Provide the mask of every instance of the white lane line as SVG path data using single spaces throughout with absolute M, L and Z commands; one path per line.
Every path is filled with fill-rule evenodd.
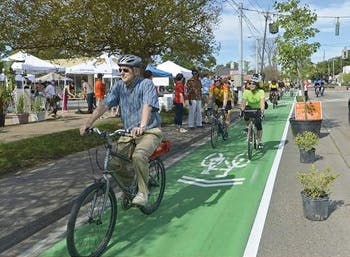
M 194 181 L 206 183 L 210 183 L 225 182 L 234 182 L 243 181 L 246 179 L 244 178 L 227 179 L 218 179 L 210 180 L 198 178 L 187 176 L 182 176 L 182 179 L 192 180 Z
M 294 103 L 289 114 L 279 146 L 272 166 L 269 175 L 264 191 L 254 222 L 250 235 L 247 242 L 245 250 L 243 256 L 246 257 L 255 257 L 257 254 L 267 214 L 271 198 L 272 193 L 278 170 L 279 165 L 285 144 L 289 125 L 289 119 L 291 116 L 294 109 Z
M 195 181 L 179 179 L 178 182 L 181 182 L 185 184 L 194 185 L 201 187 L 208 187 L 225 186 L 241 185 L 244 183 L 242 182 L 235 182 L 217 183 L 209 183 L 209 184 L 197 182 Z

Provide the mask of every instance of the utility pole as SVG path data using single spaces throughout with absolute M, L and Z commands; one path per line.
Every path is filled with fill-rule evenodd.
M 268 11 L 265 15 L 265 22 L 264 35 L 263 40 L 262 53 L 261 66 L 260 71 L 261 75 L 263 73 L 264 63 L 264 59 L 265 45 L 266 39 L 267 27 L 267 23 L 269 15 Z
M 243 3 L 240 3 L 239 6 L 239 13 L 240 31 L 239 49 L 240 55 L 239 73 L 240 75 L 240 85 L 242 88 L 243 84 L 243 21 L 242 23 L 243 15 Z

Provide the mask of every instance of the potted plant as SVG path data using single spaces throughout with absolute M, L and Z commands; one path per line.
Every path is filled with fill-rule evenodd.
M 328 218 L 329 214 L 329 209 L 330 203 L 329 198 L 330 192 L 331 194 L 330 188 L 332 184 L 339 175 L 333 172 L 329 167 L 320 172 L 313 164 L 310 169 L 305 172 L 297 172 L 296 178 L 298 179 L 300 183 L 302 188 L 301 195 L 303 203 L 303 207 L 304 217 L 311 220 L 318 221 L 324 220 Z
M 18 97 L 16 105 L 16 111 L 19 124 L 24 124 L 28 123 L 29 117 L 29 113 L 25 111 L 24 107 L 25 105 L 24 100 L 24 96 L 22 95 Z
M 318 135 L 311 131 L 304 131 L 304 132 L 297 134 L 297 135 L 294 140 L 295 144 L 298 146 L 300 153 L 300 162 L 305 163 L 307 163 L 314 162 L 316 158 L 315 157 L 315 147 L 318 143 L 319 139 Z
M 44 107 L 43 107 L 45 103 L 43 99 L 40 97 L 36 97 L 33 104 L 32 105 L 32 109 L 35 115 L 35 117 L 36 121 L 40 121 L 45 119 L 45 114 Z
M 4 127 L 5 123 L 5 119 L 7 112 L 7 110 L 12 101 L 12 95 L 10 90 L 4 85 L 0 85 L 0 127 Z

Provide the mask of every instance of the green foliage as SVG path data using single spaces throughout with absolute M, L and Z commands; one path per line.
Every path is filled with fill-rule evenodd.
M 104 0 L 96 0 L 82 1 L 78 0 L 62 1 L 44 1 L 38 0 L 24 1 L 2 0 L 0 7 L 0 35 L 7 35 L 0 40 L 14 50 L 22 49 L 45 59 L 98 55 L 104 51 L 114 53 L 133 53 L 143 57 L 146 63 L 151 62 L 152 57 L 159 56 L 178 57 L 181 65 L 187 64 L 197 66 L 200 62 L 210 66 L 216 63 L 212 53 L 218 50 L 218 45 L 215 41 L 213 29 L 219 22 L 220 13 L 222 9 L 222 1 L 216 0 L 186 0 L 175 1 L 167 0 L 161 1 L 157 0 L 139 1 L 120 0 L 116 1 Z
M 1 84 L 0 85 L 0 114 L 6 113 L 7 111 L 7 109 L 10 104 L 12 100 L 12 96 L 11 92 L 7 87 Z
M 313 164 L 310 169 L 305 172 L 297 172 L 296 178 L 298 179 L 301 185 L 304 194 L 309 197 L 315 198 L 319 198 L 327 196 L 331 193 L 330 188 L 332 184 L 339 175 L 333 172 L 329 167 L 324 170 L 320 172 Z
M 302 133 L 297 134 L 294 140 L 295 144 L 301 149 L 303 149 L 306 151 L 308 151 L 315 147 L 318 143 L 319 139 L 318 135 L 313 132 L 309 131 L 305 131 Z
M 315 23 L 317 19 L 317 15 L 309 10 L 309 6 L 299 7 L 300 0 L 289 0 L 283 3 L 277 2 L 275 4 L 275 9 L 281 13 L 277 22 L 279 26 L 283 29 L 283 33 L 277 37 L 276 43 L 277 45 L 277 59 L 283 70 L 289 73 L 291 77 L 297 76 L 300 82 L 304 76 L 305 78 L 309 66 L 311 65 L 310 58 L 313 53 L 321 46 L 319 42 L 310 43 L 310 39 L 314 37 L 319 30 L 310 26 Z
M 33 112 L 38 113 L 42 111 L 43 111 L 43 107 L 44 101 L 42 98 L 38 97 L 36 97 L 33 104 L 32 103 L 32 108 Z
M 16 108 L 16 112 L 19 114 L 23 114 L 24 112 L 24 96 L 22 95 L 20 96 L 19 96 L 17 101 Z

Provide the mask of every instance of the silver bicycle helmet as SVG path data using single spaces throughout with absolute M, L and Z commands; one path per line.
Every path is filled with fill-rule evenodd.
M 258 74 L 253 74 L 252 78 L 251 79 L 252 82 L 259 83 L 261 82 L 261 76 Z
M 119 58 L 118 63 L 119 66 L 139 67 L 141 66 L 142 60 L 140 57 L 134 55 L 128 54 Z

